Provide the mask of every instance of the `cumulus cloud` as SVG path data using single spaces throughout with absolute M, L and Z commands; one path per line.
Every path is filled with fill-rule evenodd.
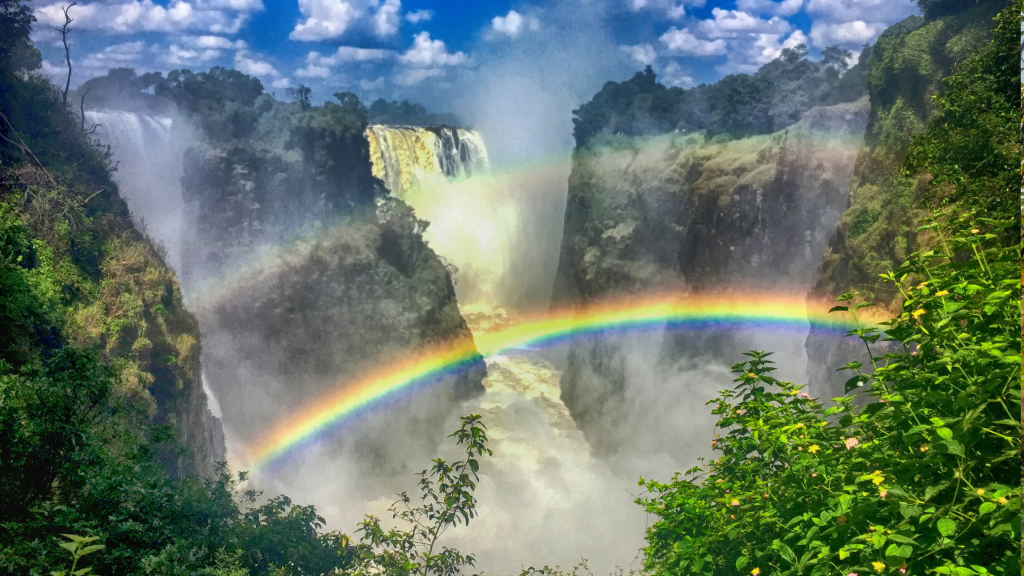
M 290 87 L 291 82 L 289 78 L 285 77 L 273 81 L 271 84 L 271 87 L 277 89 L 282 89 Z
M 380 38 L 393 36 L 398 30 L 400 20 L 399 16 L 401 5 L 400 0 L 313 0 L 299 0 L 299 9 L 303 17 L 289 35 L 289 39 L 301 41 L 320 41 L 338 38 L 355 28 L 363 28 Z
M 741 34 L 761 33 L 778 34 L 784 34 L 792 28 L 787 21 L 778 17 L 773 17 L 769 19 L 763 19 L 740 10 L 726 10 L 715 7 L 712 12 L 713 18 L 701 21 L 699 25 L 701 31 L 711 38 L 724 38 L 735 37 Z
M 200 49 L 213 49 L 218 50 L 231 49 L 242 50 L 248 47 L 247 43 L 242 40 L 232 40 L 223 36 L 207 35 L 199 36 L 185 36 L 181 38 L 181 42 L 187 46 Z
M 395 55 L 394 51 L 382 49 L 370 49 L 347 46 L 340 46 L 333 54 L 324 55 L 316 51 L 310 51 L 305 58 L 306 66 L 295 71 L 296 76 L 311 78 L 326 78 L 330 76 L 332 67 L 342 63 L 359 62 L 377 62 L 391 58 Z
M 779 1 L 771 0 L 738 0 L 737 7 L 740 10 L 757 14 L 765 14 L 786 17 L 795 15 L 803 8 L 804 0 L 783 0 Z
M 99 30 L 114 34 L 130 34 L 144 31 L 167 32 L 201 31 L 219 34 L 231 34 L 236 32 L 248 21 L 251 12 L 263 9 L 262 0 L 237 0 L 233 2 L 195 3 L 183 0 L 173 0 L 165 7 L 148 0 L 131 0 L 124 2 L 78 4 L 68 12 L 74 20 L 74 28 L 81 30 Z M 34 14 L 41 25 L 60 26 L 64 23 L 63 3 L 54 3 L 37 7 Z
M 726 43 L 723 39 L 711 40 L 700 39 L 687 29 L 679 29 L 673 26 L 659 38 L 668 50 L 677 53 L 698 56 L 710 56 L 724 54 L 726 50 Z
M 163 56 L 163 60 L 167 63 L 173 66 L 178 66 L 188 64 L 208 62 L 217 58 L 222 51 L 213 49 L 199 50 L 188 48 L 184 48 L 175 44 L 171 44 L 167 49 Z
M 364 79 L 359 81 L 358 84 L 361 89 L 368 91 L 379 90 L 384 87 L 385 83 L 385 79 L 383 77 L 379 77 L 373 81 Z
M 635 12 L 639 12 L 643 10 L 649 10 L 668 18 L 677 20 L 684 17 L 687 8 L 698 8 L 702 7 L 706 4 L 706 0 L 626 0 L 629 9 Z
M 424 21 L 430 21 L 434 14 L 432 10 L 424 9 L 409 12 L 405 15 L 405 19 L 412 24 L 417 24 Z
M 806 12 L 813 17 L 810 38 L 814 45 L 821 48 L 835 44 L 854 49 L 864 44 L 873 42 L 881 32 L 891 25 L 911 15 L 919 13 L 919 9 L 912 0 L 807 0 Z
M 410 86 L 418 84 L 424 80 L 440 76 L 444 74 L 443 70 L 439 68 L 414 68 L 412 69 L 405 69 L 398 72 L 394 77 L 395 83 L 404 86 Z
M 443 66 L 453 66 L 465 63 L 467 59 L 466 54 L 460 51 L 453 54 L 448 52 L 444 41 L 431 39 L 429 32 L 424 31 L 415 35 L 413 45 L 398 58 L 400 62 L 407 65 L 420 68 L 427 68 Z
M 859 20 L 849 22 L 841 23 L 813 22 L 810 34 L 810 38 L 816 46 L 823 47 L 836 44 L 858 46 L 871 42 L 888 27 L 883 23 L 869 23 Z
M 269 76 L 276 77 L 280 75 L 272 64 L 264 60 L 261 60 L 259 56 L 243 50 L 236 52 L 234 60 L 234 65 L 236 69 L 246 74 L 254 76 Z
M 656 60 L 657 56 L 654 48 L 650 43 L 645 44 L 631 45 L 626 45 L 620 46 L 620 49 L 627 53 L 637 63 L 645 66 L 650 65 Z
M 664 84 L 686 88 L 692 87 L 695 83 L 693 78 L 677 61 L 670 61 L 660 73 L 660 81 Z
M 807 11 L 811 16 L 834 22 L 847 22 L 858 20 L 893 23 L 920 12 L 913 0 L 808 0 Z
M 761 66 L 779 57 L 783 49 L 796 47 L 801 44 L 807 44 L 807 37 L 801 30 L 796 30 L 787 36 L 780 34 L 757 34 L 731 41 L 729 51 L 729 56 L 726 62 L 715 69 L 721 73 L 725 74 L 741 72 L 746 73 L 756 72 Z
M 373 18 L 374 20 L 374 31 L 377 36 L 382 37 L 387 37 L 395 34 L 398 30 L 400 22 L 400 16 L 401 4 L 400 0 L 386 0 L 383 4 L 377 11 Z
M 131 67 L 142 61 L 143 54 L 148 46 L 142 41 L 134 41 L 110 45 L 99 51 L 88 55 L 82 60 L 82 66 L 88 69 L 100 70 L 118 67 Z
M 505 16 L 497 16 L 492 19 L 491 26 L 493 32 L 514 38 L 518 36 L 526 29 L 537 31 L 540 27 L 540 21 L 535 17 L 525 17 L 513 9 Z

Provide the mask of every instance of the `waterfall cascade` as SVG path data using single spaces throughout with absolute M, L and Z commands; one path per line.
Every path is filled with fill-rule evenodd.
M 442 174 L 449 178 L 465 178 L 490 167 L 485 143 L 476 131 L 446 127 L 416 127 L 371 125 L 365 130 L 369 144 L 373 175 L 383 180 L 391 193 L 398 197 L 404 197 L 420 174 Z

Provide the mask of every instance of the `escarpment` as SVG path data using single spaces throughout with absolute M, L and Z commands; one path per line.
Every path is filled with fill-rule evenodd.
M 818 260 L 846 204 L 849 181 L 868 115 L 867 102 L 861 101 L 809 110 L 798 124 L 774 134 L 718 143 L 704 141 L 703 135 L 674 133 L 648 138 L 616 138 L 575 150 L 562 246 L 554 293 L 556 304 L 584 303 L 609 296 L 671 291 L 683 294 L 691 290 L 741 291 L 761 289 L 806 291 L 812 283 Z M 631 407 L 622 405 L 629 382 L 629 351 L 607 339 L 603 342 L 581 341 L 572 344 L 561 383 L 563 400 L 597 452 L 614 452 L 624 432 L 614 426 Z M 704 357 L 730 363 L 740 351 L 728 345 L 730 334 L 701 335 L 666 334 L 655 357 L 666 368 Z M 728 349 L 728 358 L 717 357 Z
M 185 273 L 207 343 L 204 354 L 204 371 L 222 406 L 226 426 L 241 438 L 257 439 L 269 424 L 320 397 L 359 384 L 361 378 L 374 369 L 398 361 L 419 350 L 441 346 L 472 347 L 472 335 L 459 311 L 451 274 L 421 236 L 427 225 L 401 200 L 389 195 L 382 182 L 372 175 L 364 116 L 345 126 L 344 134 L 305 130 L 300 111 L 298 123 L 265 127 L 267 131 L 290 130 L 289 141 L 297 144 L 281 148 L 232 145 L 193 150 L 186 158 L 186 177 L 182 180 L 185 205 Z M 408 444 L 421 443 L 424 450 L 434 450 L 442 424 L 458 401 L 481 393 L 485 368 L 481 356 L 466 369 L 412 398 L 399 398 L 386 410 L 364 419 L 338 441 L 337 450 L 346 448 L 380 466 L 405 466 L 406 459 L 388 456 L 410 448 L 388 441 L 388 426 L 410 428 Z M 336 114 L 341 107 L 329 105 L 304 114 Z

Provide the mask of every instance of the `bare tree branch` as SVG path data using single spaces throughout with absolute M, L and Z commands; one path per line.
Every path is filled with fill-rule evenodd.
M 88 89 L 82 94 L 80 102 L 81 126 L 82 131 L 86 135 L 91 135 L 95 134 L 96 130 L 102 124 L 94 123 L 88 130 L 85 126 L 86 120 L 84 109 L 84 100 L 86 96 L 92 89 Z
M 76 5 L 78 1 L 74 1 L 62 10 L 65 16 L 65 22 L 62 27 L 56 30 L 61 33 L 63 45 L 64 45 L 68 72 L 65 89 L 63 90 L 62 97 L 63 103 L 66 107 L 72 72 L 72 67 L 70 57 L 69 45 L 67 41 L 68 25 L 73 22 L 68 13 L 71 7 Z

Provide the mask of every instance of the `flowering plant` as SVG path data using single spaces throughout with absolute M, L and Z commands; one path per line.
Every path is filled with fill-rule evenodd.
M 802 387 L 774 378 L 770 353 L 749 352 L 747 361 L 734 365 L 735 386 L 709 402 L 722 430 L 713 448 L 721 455 L 665 482 L 639 480 L 649 493 L 637 501 L 660 519 L 648 528 L 644 568 L 654 574 L 744 575 L 749 574 L 865 574 L 975 576 L 1016 574 L 1020 536 L 1020 382 L 1020 269 L 1015 248 L 997 242 L 1000 229 L 1017 224 L 981 220 L 988 232 L 949 236 L 949 228 L 936 222 L 928 225 L 941 238 L 937 250 L 912 255 L 906 264 L 885 276 L 904 296 L 903 311 L 880 330 L 862 327 L 850 332 L 866 344 L 868 363 L 852 362 L 844 368 L 855 372 L 846 389 L 857 394 L 836 398 L 832 407 L 799 392 Z M 834 311 L 853 314 L 869 304 L 855 302 L 856 296 L 848 293 Z M 974 226 L 958 222 L 957 229 L 971 230 Z

